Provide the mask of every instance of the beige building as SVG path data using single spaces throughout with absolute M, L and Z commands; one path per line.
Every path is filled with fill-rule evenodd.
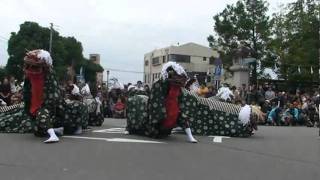
M 203 46 L 195 43 L 188 43 L 178 46 L 171 46 L 164 48 L 160 49 L 156 49 L 149 53 L 145 54 L 144 59 L 144 82 L 149 85 L 150 85 L 154 82 L 160 78 L 160 74 L 163 64 L 169 61 L 173 61 L 176 62 L 184 67 L 189 76 L 193 76 L 197 73 L 199 81 L 204 81 L 207 75 L 208 70 L 211 74 L 214 69 L 214 59 L 220 55 L 217 52 L 208 47 Z
M 100 54 L 89 54 L 89 60 L 93 61 L 95 64 L 100 64 Z M 102 85 L 103 81 L 103 72 L 97 72 L 96 76 L 97 82 L 98 85 Z

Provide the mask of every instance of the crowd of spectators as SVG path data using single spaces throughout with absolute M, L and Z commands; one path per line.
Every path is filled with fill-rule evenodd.
M 238 88 L 234 86 L 230 88 L 231 92 L 228 101 L 237 104 L 248 104 L 256 106 L 259 106 L 266 116 L 266 121 L 265 121 L 267 125 L 305 125 L 309 127 L 318 126 L 319 128 L 319 106 L 320 98 L 319 89 L 298 89 L 298 88 L 293 91 L 281 91 L 277 89 L 272 85 L 268 84 L 257 86 L 251 86 L 247 87 L 245 84 Z M 221 87 L 215 95 L 214 93 L 207 97 L 218 95 L 220 89 L 226 87 Z M 216 92 L 214 89 L 212 92 Z
M 273 85 L 267 84 L 257 86 L 250 86 L 248 87 L 244 84 L 240 87 L 224 85 L 224 86 L 217 88 L 211 85 L 200 84 L 202 85 L 197 85 L 197 93 L 201 96 L 206 98 L 215 97 L 219 97 L 226 101 L 237 104 L 249 104 L 255 106 L 259 106 L 265 114 L 267 125 L 305 125 L 310 127 L 319 126 L 319 108 L 320 98 L 319 89 L 310 89 L 306 90 L 298 89 L 294 91 L 281 91 L 276 89 Z M 125 118 L 126 114 L 126 102 L 131 92 L 147 95 L 150 93 L 150 87 L 139 81 L 135 84 L 129 83 L 123 86 L 109 87 L 105 84 L 90 88 L 93 98 L 97 98 L 101 101 L 104 115 L 108 117 Z M 21 102 L 23 97 L 22 92 L 22 85 L 18 84 L 14 77 L 5 77 L 0 83 L 0 106 L 17 104 Z M 69 81 L 66 85 L 62 86 L 63 91 L 67 98 L 73 94 L 82 93 L 77 86 L 81 86 L 81 89 L 85 89 L 80 85 L 76 85 Z M 189 90 L 193 88 L 195 82 L 193 82 L 186 86 Z M 73 98 L 77 98 L 77 96 L 73 96 Z
M 20 84 L 18 84 L 14 77 L 4 77 L 0 83 L 0 106 L 7 106 L 17 104 L 21 102 L 23 97 L 22 94 L 22 89 Z

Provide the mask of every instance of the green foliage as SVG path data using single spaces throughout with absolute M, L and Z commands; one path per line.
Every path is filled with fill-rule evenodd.
M 271 32 L 272 30 L 273 37 L 270 42 L 269 46 L 274 58 L 279 64 L 281 68 L 280 71 L 283 77 L 291 81 L 302 81 L 316 79 L 320 76 L 318 75 L 319 63 L 319 50 L 320 46 L 319 33 L 319 14 L 320 5 L 316 3 L 316 0 L 298 0 L 295 2 L 287 5 L 281 8 L 280 12 L 273 14 Z M 312 66 L 313 68 L 314 74 L 310 73 Z M 297 72 L 300 65 L 301 73 Z
M 229 5 L 220 13 L 216 14 L 213 18 L 215 23 L 214 26 L 215 36 L 211 34 L 208 38 L 209 43 L 211 47 L 221 49 L 222 47 L 222 58 L 225 65 L 231 65 L 232 61 L 232 50 L 239 47 L 242 42 L 255 51 L 255 57 L 261 60 L 264 58 L 263 53 L 266 48 L 266 43 L 269 37 L 269 18 L 266 14 L 268 10 L 268 5 L 266 1 L 262 0 L 240 0 L 235 4 Z
M 85 58 L 83 63 L 82 66 L 84 70 L 84 77 L 87 83 L 88 82 L 95 83 L 96 81 L 96 72 L 102 72 L 105 70 L 98 64 L 96 64 L 89 60 L 86 59 Z
M 318 70 L 319 68 L 319 56 L 320 42 L 319 37 L 320 19 L 320 3 L 316 0 L 300 0 L 281 6 L 278 12 L 273 14 L 271 18 L 267 17 L 268 5 L 265 0 L 238 0 L 237 4 L 229 5 L 220 13 L 214 16 L 214 30 L 215 34 L 208 37 L 209 45 L 214 48 L 222 49 L 222 58 L 225 65 L 230 65 L 232 61 L 232 49 L 237 48 L 241 42 L 244 42 L 256 52 L 255 56 L 261 63 L 261 68 L 269 67 L 273 67 L 275 63 L 280 67 L 279 74 L 290 81 L 300 81 L 313 80 L 319 78 Z M 312 65 L 314 74 L 310 73 Z M 300 65 L 301 73 L 297 72 Z
M 38 49 L 40 48 L 44 49 L 48 49 L 49 44 L 47 43 L 49 42 L 50 30 L 47 28 L 40 27 L 37 23 L 29 22 L 25 22 L 25 23 L 20 25 L 20 29 L 18 33 L 12 32 L 8 44 L 8 50 L 9 58 L 6 67 L 7 73 L 14 76 L 20 81 L 21 81 L 23 76 L 23 57 L 25 56 L 25 52 L 28 50 Z M 58 38 L 58 34 L 56 31 L 54 34 L 54 39 Z
M 50 29 L 48 28 L 42 27 L 38 24 L 34 22 L 24 22 L 20 27 L 19 31 L 11 33 L 8 45 L 8 50 L 9 58 L 6 67 L 8 74 L 15 76 L 18 80 L 22 80 L 23 76 L 23 59 L 27 50 L 40 49 L 44 49 L 48 51 L 49 47 Z M 101 67 L 97 67 L 86 62 L 82 54 L 83 50 L 81 42 L 77 41 L 74 37 L 66 37 L 60 36 L 57 31 L 53 30 L 52 52 L 51 54 L 53 61 L 53 66 L 59 80 L 66 80 L 66 74 L 68 66 L 72 66 L 78 69 L 84 64 L 84 67 L 89 66 L 87 72 L 90 79 L 95 81 L 95 75 L 93 78 L 93 74 L 98 71 L 101 71 Z
M 7 73 L 5 69 L 4 68 L 0 68 L 0 80 L 1 82 L 6 75 L 7 77 Z

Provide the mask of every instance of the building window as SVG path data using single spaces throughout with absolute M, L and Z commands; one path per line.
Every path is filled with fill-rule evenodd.
M 93 61 L 96 61 L 97 59 L 97 57 L 93 55 L 89 58 Z
M 208 59 L 205 57 L 203 57 L 203 61 L 206 61 Z
M 160 65 L 160 58 L 158 57 L 156 57 L 152 59 L 152 65 Z
M 214 57 L 210 57 L 209 59 L 209 63 L 210 65 L 214 65 L 214 61 L 215 61 Z
M 145 66 L 148 66 L 149 65 L 149 61 L 147 59 L 145 62 Z
M 145 75 L 144 78 L 144 83 L 147 83 L 147 75 Z
M 166 61 L 166 56 L 163 56 L 163 63 L 167 62 Z
M 169 61 L 171 61 L 183 63 L 190 63 L 190 56 L 186 55 L 180 55 L 172 54 L 170 55 L 169 56 Z

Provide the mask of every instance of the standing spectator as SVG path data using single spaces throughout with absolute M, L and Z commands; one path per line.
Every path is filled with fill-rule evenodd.
M 138 90 L 143 91 L 144 89 L 142 81 L 137 81 L 137 82 L 136 86 Z
M 247 91 L 247 98 L 246 100 L 247 104 L 252 104 L 253 102 L 257 102 L 256 99 L 256 86 L 254 85 L 250 85 L 249 87 L 249 91 Z
M 246 84 L 242 84 L 242 88 L 240 90 L 240 96 L 242 101 L 246 101 L 247 99 L 247 89 Z
M 262 86 L 260 85 L 257 90 L 256 93 L 256 100 L 258 101 L 256 101 L 259 106 L 262 107 L 264 106 L 265 100 L 265 93 Z
M 241 100 L 240 91 L 234 86 L 233 85 L 231 89 L 234 95 L 234 103 L 241 102 Z
M 0 98 L 4 101 L 5 101 L 7 105 L 11 105 L 11 93 L 12 95 L 11 91 L 11 87 L 8 79 L 6 77 L 5 79 L 4 77 L 3 82 L 0 87 Z
M 12 76 L 10 79 L 10 80 L 11 93 L 16 93 L 17 91 L 16 85 L 16 81 L 14 77 Z
M 288 99 L 287 94 L 286 92 L 279 92 L 278 95 L 279 93 L 278 98 L 278 100 L 281 108 L 285 108 L 284 107 L 287 103 Z
M 147 84 L 145 85 L 144 86 L 144 90 L 148 96 L 149 96 L 151 92 L 150 88 Z

